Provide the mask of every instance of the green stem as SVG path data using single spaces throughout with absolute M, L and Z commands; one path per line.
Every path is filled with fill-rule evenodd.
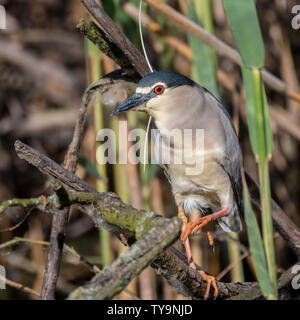
M 270 182 L 269 177 L 269 168 L 266 149 L 267 138 L 264 123 L 265 123 L 264 118 L 263 106 L 264 102 L 263 93 L 263 86 L 260 71 L 258 68 L 253 68 L 252 71 L 255 91 L 256 105 L 256 112 L 257 128 L 259 152 L 259 172 L 260 192 L 262 212 L 262 220 L 263 238 L 269 272 L 271 281 L 276 295 L 277 295 L 277 288 L 276 265 L 275 261 L 274 238 L 272 219 L 271 208 Z
M 113 170 L 116 194 L 122 199 L 122 201 L 129 205 L 130 202 L 130 195 L 128 186 L 126 168 L 126 164 L 121 164 L 117 162 L 113 167 Z M 116 145 L 112 147 L 114 147 L 116 151 L 116 156 L 118 160 L 120 155 L 119 152 L 124 153 L 128 151 L 124 149 L 124 145 L 123 142 L 118 140 L 120 136 L 124 137 L 124 132 L 122 133 L 119 132 L 119 119 L 116 117 L 112 117 L 111 120 L 111 127 L 115 133 L 116 138 L 117 137 L 116 141 Z
M 234 266 L 231 271 L 231 281 L 236 282 L 244 282 L 244 275 L 243 266 L 242 262 L 240 249 L 237 243 L 231 240 L 227 240 L 227 243 L 229 256 L 230 264 L 231 262 Z M 230 233 L 231 237 L 237 240 L 239 239 L 238 234 L 236 233 Z
M 196 9 L 197 12 L 201 18 L 203 25 L 203 26 L 209 33 L 214 34 L 213 18 L 212 11 L 212 1 L 210 0 L 194 0 L 194 2 Z
M 89 76 L 89 82 L 91 83 L 97 80 L 101 77 L 101 72 L 100 53 L 93 43 L 86 39 L 87 43 L 87 51 L 88 63 L 87 67 Z M 101 227 L 100 231 L 101 252 L 102 256 L 103 266 L 108 266 L 111 262 L 110 235 L 108 231 L 102 228 Z M 93 111 L 94 119 L 94 124 L 96 133 L 104 127 L 103 112 L 102 105 L 99 97 L 97 97 L 94 104 L 94 113 Z M 102 192 L 107 192 L 107 181 L 106 166 L 96 162 L 96 167 L 99 174 L 101 178 L 97 180 L 97 191 Z M 96 148 L 98 147 L 99 143 L 96 143 Z

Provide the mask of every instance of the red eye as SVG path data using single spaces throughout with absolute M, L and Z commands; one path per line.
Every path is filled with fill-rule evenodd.
M 162 94 L 164 91 L 164 87 L 161 85 L 159 85 L 154 88 L 154 93 L 158 95 Z

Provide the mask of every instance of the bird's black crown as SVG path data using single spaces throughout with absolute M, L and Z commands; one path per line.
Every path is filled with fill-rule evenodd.
M 170 71 L 158 71 L 156 72 L 150 73 L 145 76 L 139 81 L 138 86 L 139 87 L 143 88 L 144 87 L 151 87 L 157 83 L 162 82 L 166 84 L 168 88 L 177 87 L 183 85 L 195 85 L 196 83 L 192 80 L 185 76 L 176 72 Z

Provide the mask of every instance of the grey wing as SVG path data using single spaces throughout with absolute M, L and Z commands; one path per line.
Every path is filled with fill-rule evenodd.
M 242 228 L 240 217 L 243 211 L 242 198 L 242 186 L 240 166 L 241 154 L 240 148 L 236 132 L 234 127 L 230 116 L 227 111 L 224 107 L 214 96 L 210 94 L 217 104 L 221 113 L 222 120 L 221 122 L 223 126 L 225 134 L 225 139 L 224 154 L 220 163 L 224 170 L 227 174 L 230 180 L 233 193 L 233 198 L 234 204 L 233 208 L 228 216 L 220 219 L 219 223 L 223 230 L 228 232 L 232 231 L 236 232 L 240 232 Z
M 223 218 L 223 220 L 233 232 L 241 232 L 242 226 L 240 218 L 240 214 L 242 214 L 242 186 L 240 166 L 241 157 L 241 153 L 237 136 L 234 128 L 230 130 L 227 126 L 228 137 L 226 135 L 225 152 L 222 165 L 224 170 L 227 174 L 230 180 L 233 193 L 233 199 L 234 203 L 232 211 L 228 216 Z M 230 118 L 230 125 L 234 126 L 233 125 Z M 231 133 L 228 132 L 231 131 Z
M 243 211 L 242 196 L 242 189 L 240 169 L 237 169 L 236 173 L 232 175 L 227 168 L 232 168 L 231 160 L 229 159 L 223 162 L 226 163 L 222 167 L 229 177 L 231 185 L 233 192 L 234 202 L 233 207 L 231 211 L 228 216 L 220 219 L 219 223 L 223 230 L 227 232 L 240 232 L 242 229 L 242 224 L 240 219 L 240 215 L 241 215 Z
M 241 153 L 237 137 L 236 137 L 235 141 L 228 141 L 225 146 L 225 154 L 223 160 L 222 167 L 229 177 L 234 195 L 234 199 L 238 207 L 239 213 L 242 213 L 242 184 L 240 166 L 241 157 Z

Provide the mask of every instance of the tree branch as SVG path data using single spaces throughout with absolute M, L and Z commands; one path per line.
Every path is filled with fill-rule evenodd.
M 148 232 L 139 240 L 135 242 L 132 246 L 119 257 L 109 266 L 104 269 L 101 273 L 97 275 L 89 282 L 83 286 L 78 288 L 69 295 L 68 299 L 102 299 L 110 299 L 123 290 L 133 278 L 140 274 L 140 272 L 150 264 L 158 255 L 178 238 L 181 227 L 181 221 L 177 218 L 171 219 L 159 219 L 160 222 Z
M 104 220 L 106 223 L 105 227 L 110 228 L 117 225 L 117 233 L 121 239 L 120 233 L 123 234 L 130 244 L 134 242 L 134 239 L 140 239 L 160 222 L 164 218 L 151 212 L 139 211 L 123 203 L 114 193 L 97 193 L 83 181 L 45 156 L 40 154 L 39 152 L 16 140 L 16 149 L 19 156 L 24 159 L 27 160 L 41 171 L 57 179 L 59 179 L 67 186 L 81 192 L 71 192 L 67 190 L 70 203 L 78 203 L 89 207 L 88 212 L 97 226 L 102 225 Z M 206 287 L 199 273 L 188 267 L 185 257 L 179 252 L 175 248 L 171 248 L 159 255 L 152 264 L 152 267 L 160 274 L 165 277 L 174 288 L 181 293 L 194 298 L 202 298 Z M 255 299 L 260 293 L 257 283 L 225 283 L 217 281 L 217 285 L 219 289 L 219 297 L 225 299 L 240 294 L 250 292 Z M 275 221 L 274 214 L 283 218 L 288 219 L 276 205 L 273 209 L 273 218 Z M 279 223 L 282 231 L 288 229 L 285 225 L 285 220 L 277 219 L 277 223 Z M 299 241 L 299 239 L 290 239 L 289 244 Z M 251 191 L 258 187 L 252 182 Z M 52 200 L 52 205 L 60 202 Z M 288 224 L 290 228 L 293 224 L 290 220 Z M 256 193 L 252 193 L 252 197 L 256 198 Z M 57 197 L 56 194 L 51 197 Z
M 123 52 L 112 40 L 109 36 L 92 21 L 87 23 L 82 19 L 77 26 L 78 30 L 87 38 L 94 43 L 97 48 L 113 60 L 122 68 L 124 72 L 124 76 L 127 75 L 127 80 L 138 81 L 141 77 L 138 69 L 133 66 L 127 56 L 125 56 Z
M 96 20 L 99 24 L 101 28 L 108 38 L 112 39 L 113 43 L 122 51 L 124 56 L 129 60 L 134 69 L 136 69 L 141 76 L 146 75 L 149 71 L 145 58 L 138 50 L 129 40 L 126 36 L 117 26 L 106 13 L 101 5 L 97 1 L 93 0 L 80 0 L 85 7 Z
M 287 215 L 272 198 L 271 200 L 272 213 L 273 223 L 275 228 L 287 242 L 287 243 L 299 260 L 300 258 L 300 230 Z M 259 214 L 261 213 L 260 200 L 260 194 L 258 185 L 254 181 L 249 174 L 245 172 L 246 180 L 249 190 L 251 201 L 253 208 L 257 210 Z
M 12 287 L 16 289 L 36 296 L 39 297 L 39 293 L 36 291 L 28 287 L 14 281 L 8 279 L 0 274 L 0 280 L 6 283 L 7 285 Z

